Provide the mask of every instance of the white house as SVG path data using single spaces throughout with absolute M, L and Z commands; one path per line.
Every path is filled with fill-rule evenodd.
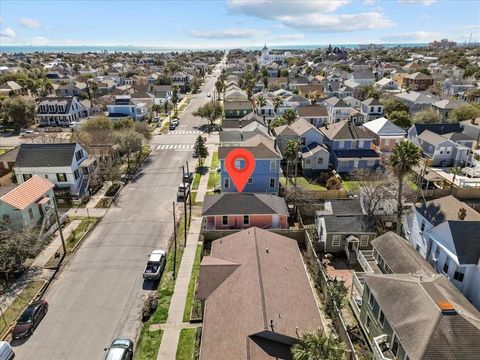
M 96 169 L 96 159 L 89 156 L 85 149 L 79 143 L 30 144 L 21 144 L 13 170 L 18 184 L 22 184 L 35 175 L 47 179 L 54 184 L 57 190 L 63 190 L 71 196 L 82 197 L 87 192 L 90 176 Z
M 36 117 L 36 123 L 40 126 L 68 126 L 73 123 L 78 122 L 83 118 L 88 117 L 88 110 L 74 97 L 47 97 L 42 99 L 41 99 L 38 105 Z
M 325 100 L 324 103 L 325 106 L 329 115 L 329 123 L 331 124 L 336 123 L 342 120 L 346 120 L 350 118 L 350 113 L 352 108 L 342 100 L 335 97 L 330 98 Z
M 131 117 L 136 121 L 141 119 L 148 114 L 148 104 L 140 99 L 141 100 L 136 100 L 132 99 L 131 95 L 117 95 L 113 103 L 107 105 L 107 110 L 110 118 L 114 118 Z
M 261 55 L 258 59 L 260 66 L 263 66 L 271 62 L 283 62 L 285 59 L 294 56 L 289 52 L 285 52 L 282 54 L 270 54 L 269 50 L 266 46 L 266 43 L 264 47 L 261 51 Z
M 416 205 L 412 214 L 407 215 L 405 223 L 405 232 L 411 244 L 438 272 L 446 275 L 449 279 L 476 307 L 480 309 L 480 245 L 479 237 L 480 229 L 480 214 L 463 202 L 451 196 L 447 196 Z
M 42 218 L 47 214 L 52 215 L 48 210 L 52 205 L 52 200 L 54 196 L 53 192 L 54 184 L 47 180 L 39 176 L 35 175 L 17 187 L 0 197 L 0 212 L 2 216 L 1 220 L 9 226 L 14 229 L 24 228 L 37 225 Z
M 373 98 L 369 98 L 361 102 L 360 112 L 362 113 L 366 120 L 367 121 L 376 120 L 374 119 L 381 118 L 383 115 L 384 111 L 384 107 L 382 103 L 381 104 L 379 100 Z
M 375 83 L 375 78 L 374 74 L 370 71 L 355 71 L 350 75 L 349 80 L 353 81 L 361 86 L 365 86 L 372 85 Z

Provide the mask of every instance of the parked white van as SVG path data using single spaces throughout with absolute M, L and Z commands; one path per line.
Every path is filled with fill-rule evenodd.
M 0 341 L 0 360 L 8 360 L 13 359 L 14 355 L 15 355 L 12 348 L 8 342 L 4 341 Z

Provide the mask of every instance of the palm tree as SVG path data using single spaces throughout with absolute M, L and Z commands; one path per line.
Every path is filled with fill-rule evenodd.
M 178 93 L 179 89 L 178 85 L 173 85 L 172 87 L 172 91 L 171 102 L 173 103 L 174 111 L 175 115 L 177 112 L 177 104 L 179 100 L 179 98 Z
M 258 96 L 257 101 L 258 106 L 260 109 L 261 110 L 262 110 L 264 106 L 265 107 L 267 102 L 264 96 L 263 95 L 259 95 L 261 96 Z
M 274 112 L 275 110 L 275 115 L 278 116 L 277 111 L 279 107 L 283 104 L 283 99 L 279 96 L 277 95 L 273 100 Z
M 298 153 L 300 149 L 300 142 L 295 140 L 289 140 L 285 146 L 283 153 L 283 154 L 287 161 L 286 181 L 286 185 L 288 185 L 288 180 L 289 170 L 290 164 L 294 164 L 296 169 L 298 159 Z M 296 185 L 296 181 L 297 175 L 295 172 L 295 187 Z
M 296 121 L 297 115 L 294 109 L 286 109 L 284 113 L 283 112 L 282 117 L 284 120 L 288 125 L 289 125 Z
M 300 342 L 292 346 L 291 350 L 292 356 L 294 360 L 338 360 L 345 359 L 346 352 L 346 348 L 343 342 L 339 339 L 332 336 L 328 337 L 319 330 L 316 332 L 307 332 L 303 334 L 300 339 Z
M 457 176 L 458 175 L 461 173 L 462 168 L 458 166 L 454 166 L 456 167 L 452 168 L 450 172 L 453 174 L 453 178 L 451 183 L 450 186 L 450 195 L 451 195 L 453 191 L 453 187 Z
M 418 165 L 422 157 L 422 150 L 412 142 L 408 141 L 404 141 L 399 143 L 394 147 L 388 160 L 388 164 L 392 169 L 398 180 L 397 205 L 397 234 L 401 234 L 401 218 L 403 210 L 402 196 L 403 194 L 403 181 L 405 176 L 413 167 Z

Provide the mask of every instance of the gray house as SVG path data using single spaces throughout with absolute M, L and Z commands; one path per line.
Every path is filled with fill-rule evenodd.
M 429 130 L 424 130 L 418 137 L 419 146 L 422 148 L 424 155 L 430 162 L 430 166 L 443 166 L 447 167 L 456 166 L 464 166 L 468 159 L 470 152 L 470 148 L 448 139 Z

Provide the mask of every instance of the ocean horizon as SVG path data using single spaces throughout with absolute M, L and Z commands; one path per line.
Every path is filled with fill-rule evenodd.
M 137 52 L 150 53 L 178 52 L 210 50 L 228 50 L 233 48 L 220 47 L 203 47 L 199 48 L 179 47 L 156 47 L 127 45 L 111 46 L 87 45 L 46 45 L 42 46 L 26 45 L 0 45 L 0 53 L 33 53 L 37 52 L 50 53 L 94 53 L 105 52 L 109 53 L 122 52 L 133 53 Z M 322 44 L 322 45 L 315 44 L 313 45 L 276 45 L 266 46 L 270 49 L 279 50 L 277 49 L 292 50 L 306 50 L 323 49 L 330 44 Z M 424 47 L 428 45 L 427 43 L 384 43 L 382 44 L 374 44 L 372 45 L 387 47 Z M 334 47 L 343 47 L 349 49 L 354 49 L 368 46 L 372 44 L 331 44 Z M 246 46 L 241 47 L 235 47 L 236 49 L 251 50 L 260 50 L 263 46 Z

